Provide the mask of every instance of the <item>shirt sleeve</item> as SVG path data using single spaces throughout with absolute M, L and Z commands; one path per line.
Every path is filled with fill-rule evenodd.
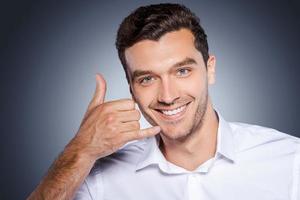
M 78 190 L 75 195 L 74 200 L 93 200 L 93 199 L 89 191 L 88 185 L 87 184 L 85 180 Z
M 99 172 L 101 171 L 95 172 L 97 173 L 92 172 L 87 176 L 85 180 L 80 187 L 76 193 L 75 196 L 74 200 L 103 200 L 104 198 L 104 187 L 102 173 Z

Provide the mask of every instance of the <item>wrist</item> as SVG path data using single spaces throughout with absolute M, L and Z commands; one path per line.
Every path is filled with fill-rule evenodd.
M 79 164 L 82 165 L 90 166 L 90 168 L 92 167 L 96 160 L 96 158 L 94 158 L 85 147 L 73 139 L 65 148 L 64 150 L 64 154 L 69 155 L 69 157 L 71 157 L 74 162 Z

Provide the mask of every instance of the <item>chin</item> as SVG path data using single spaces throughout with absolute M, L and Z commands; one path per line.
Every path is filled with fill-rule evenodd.
M 179 140 L 187 138 L 189 136 L 191 132 L 189 131 L 186 130 L 188 129 L 182 130 L 175 130 L 177 129 L 169 130 L 171 129 L 167 130 L 164 130 L 164 128 L 162 128 L 161 135 L 167 139 L 172 140 Z

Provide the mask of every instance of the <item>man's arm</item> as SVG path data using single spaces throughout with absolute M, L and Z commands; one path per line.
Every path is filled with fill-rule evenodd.
M 152 136 L 160 132 L 160 128 L 156 127 L 140 130 L 139 120 L 140 118 L 140 112 L 135 109 L 135 103 L 129 99 L 118 100 L 104 103 L 104 99 L 106 91 L 106 85 L 105 81 L 101 75 L 96 75 L 97 84 L 94 96 L 88 107 L 87 111 L 83 119 L 78 132 L 55 161 L 44 178 L 28 198 L 28 200 L 45 199 L 58 200 L 65 199 L 72 199 L 75 193 L 86 177 L 88 175 L 96 160 L 111 154 L 130 141 Z
M 94 162 L 82 153 L 75 151 L 77 150 L 72 149 L 72 145 L 68 145 L 65 149 L 59 156 L 52 165 L 49 170 L 48 173 L 28 198 L 28 200 L 45 199 L 72 199 L 76 191 L 80 186 L 83 182 L 85 178 L 88 174 L 92 167 Z

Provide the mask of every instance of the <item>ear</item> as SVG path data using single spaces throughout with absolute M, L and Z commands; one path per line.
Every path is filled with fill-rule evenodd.
M 210 55 L 207 62 L 207 68 L 208 84 L 210 84 L 211 85 L 215 83 L 215 71 L 216 59 L 214 55 Z

